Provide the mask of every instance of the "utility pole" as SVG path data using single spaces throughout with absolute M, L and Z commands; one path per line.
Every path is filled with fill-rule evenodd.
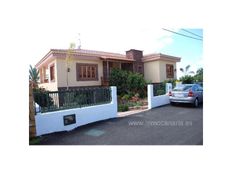
M 69 78 L 70 67 L 71 55 L 73 51 L 75 48 L 75 43 L 71 43 L 66 56 L 66 76 L 67 90 L 69 90 L 69 79 L 68 76 Z

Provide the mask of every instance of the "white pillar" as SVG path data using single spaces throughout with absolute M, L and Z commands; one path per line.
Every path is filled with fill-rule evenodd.
M 36 113 L 39 113 L 40 111 L 40 106 L 36 103 L 35 102 L 35 107 Z
M 166 83 L 166 94 L 170 92 L 171 90 L 172 92 L 172 83 Z
M 147 91 L 148 97 L 147 95 L 148 105 L 148 109 L 152 109 L 152 104 L 153 90 L 153 85 L 151 84 L 150 83 L 147 87 Z
M 118 108 L 117 101 L 117 87 L 115 86 L 111 86 L 111 95 L 112 99 L 111 103 L 114 105 L 114 109 L 113 114 L 115 111 L 117 116 L 117 113 Z

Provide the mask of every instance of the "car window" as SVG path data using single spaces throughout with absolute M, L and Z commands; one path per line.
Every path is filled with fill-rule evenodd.
M 192 88 L 193 91 L 197 91 L 198 90 L 198 86 L 196 85 L 195 84 Z
M 184 91 L 189 89 L 193 86 L 191 85 L 186 85 L 188 86 L 183 85 L 181 86 L 176 87 L 172 90 L 175 91 Z
M 203 88 L 199 86 L 198 91 L 203 91 Z

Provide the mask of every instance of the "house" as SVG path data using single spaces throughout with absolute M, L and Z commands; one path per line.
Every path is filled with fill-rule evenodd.
M 66 49 L 52 49 L 36 64 L 36 68 L 39 70 L 40 78 L 40 82 L 39 86 L 51 91 L 56 91 L 62 89 L 71 88 L 87 86 L 105 86 L 109 85 L 109 77 L 110 73 L 113 68 L 118 68 L 143 74 L 146 80 L 155 83 L 161 82 L 167 79 L 176 79 L 176 62 L 180 62 L 181 58 L 167 55 L 163 54 L 157 54 L 143 55 L 143 51 L 132 49 L 126 52 L 126 54 L 111 53 L 107 52 L 89 50 L 79 49 L 75 49 L 70 52 Z M 69 54 L 69 61 L 66 61 L 66 59 Z

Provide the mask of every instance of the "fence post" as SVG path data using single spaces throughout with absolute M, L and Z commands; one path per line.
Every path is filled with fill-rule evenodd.
M 111 86 L 111 95 L 112 101 L 110 102 L 114 105 L 114 109 L 116 109 L 112 112 L 114 113 L 117 113 L 118 108 L 117 99 L 117 87 L 115 86 Z
M 113 105 L 115 102 L 117 105 L 117 90 L 116 86 L 111 86 L 111 93 L 112 101 Z
M 147 89 L 148 93 L 147 91 L 148 97 L 147 95 L 148 105 L 148 109 L 152 109 L 152 104 L 153 90 L 153 85 L 152 84 L 148 84 L 147 87 Z
M 166 83 L 166 94 L 170 92 L 171 90 L 172 92 L 172 83 Z

